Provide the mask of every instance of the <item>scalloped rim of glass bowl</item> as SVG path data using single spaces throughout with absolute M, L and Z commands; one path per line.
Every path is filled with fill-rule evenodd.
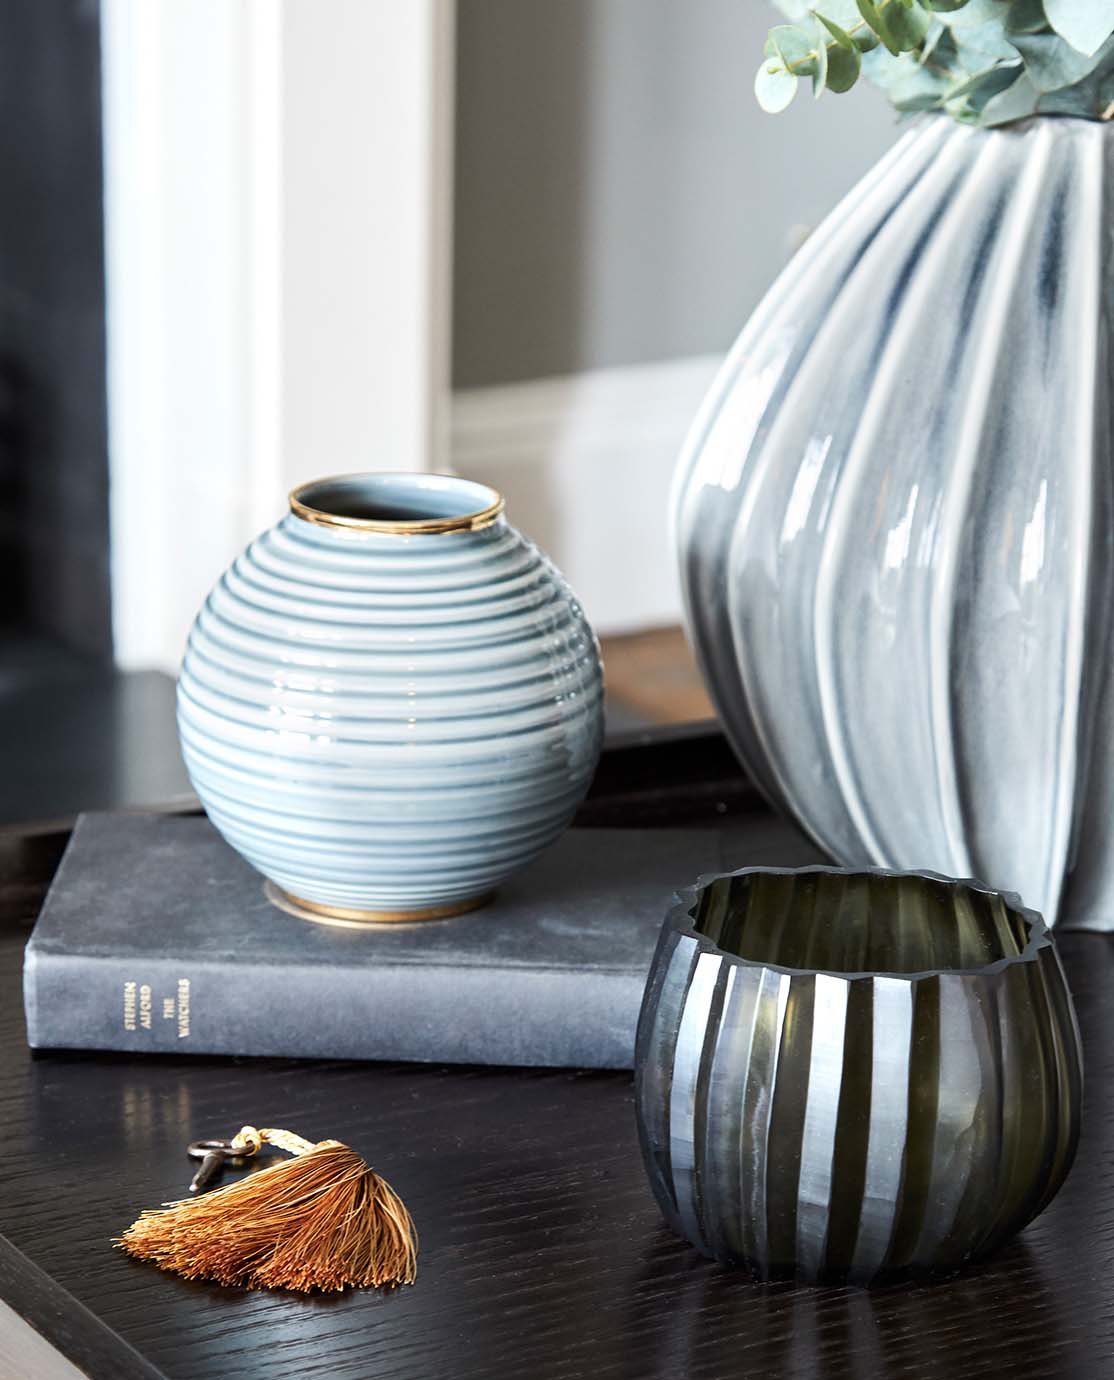
M 702 873 L 691 886 L 678 889 L 665 917 L 665 923 L 678 933 L 695 940 L 701 950 L 749 969 L 770 971 L 794 977 L 828 976 L 851 982 L 879 978 L 896 979 L 911 983 L 939 976 L 976 977 L 991 976 L 1017 964 L 1035 962 L 1042 950 L 1054 946 L 1050 929 L 1040 913 L 1024 905 L 1017 893 L 999 890 L 971 878 L 957 878 L 927 870 L 905 870 L 874 868 L 845 868 L 812 865 L 799 868 L 751 866 L 728 872 Z M 1021 953 L 971 967 L 941 967 L 909 972 L 886 970 L 843 971 L 829 967 L 801 968 L 747 958 L 719 946 L 695 926 L 694 912 L 703 892 L 718 881 L 750 875 L 803 876 L 810 874 L 833 876 L 869 876 L 899 878 L 919 878 L 953 887 L 963 887 L 999 899 L 1028 925 L 1028 939 Z

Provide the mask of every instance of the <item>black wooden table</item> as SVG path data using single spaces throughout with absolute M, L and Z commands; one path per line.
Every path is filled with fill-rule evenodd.
M 1096 935 L 1064 934 L 1060 945 L 1078 1006 L 1087 1054 L 1087 1097 L 1080 1155 L 1066 1186 L 1049 1210 L 995 1260 L 945 1284 L 875 1291 L 761 1285 L 705 1261 L 663 1228 L 644 1181 L 634 1128 L 629 1074 L 274 1061 L 55 1055 L 30 1058 L 25 1043 L 19 981 L 21 950 L 65 836 L 0 840 L 0 1295 L 93 1377 L 392 1377 L 398 1380 L 581 1377 L 909 1376 L 1110 1377 L 1114 1362 L 1114 944 Z M 172 1278 L 109 1249 L 108 1240 L 138 1213 L 177 1191 L 187 1167 L 181 1150 L 192 1137 L 229 1133 L 244 1122 L 288 1125 L 311 1137 L 335 1136 L 356 1146 L 402 1191 L 423 1233 L 418 1283 L 388 1296 L 367 1292 L 317 1298 L 232 1291 Z M 595 824 L 742 823 L 754 863 L 793 832 L 770 817 L 740 779 L 720 738 L 699 733 L 668 743 L 629 746 L 608 753 L 583 818 Z

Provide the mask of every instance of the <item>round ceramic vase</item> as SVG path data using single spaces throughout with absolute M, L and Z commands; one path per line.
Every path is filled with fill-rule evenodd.
M 637 1036 L 635 1088 L 641 1143 L 652 1189 L 670 1226 L 708 1255 L 761 1276 L 869 1284 L 916 1276 L 946 1275 L 992 1252 L 1047 1206 L 1070 1170 L 1079 1135 L 1082 1077 L 1080 1034 L 1059 958 L 1041 917 L 1008 894 L 931 874 L 808 868 L 794 871 L 753 869 L 705 878 L 680 895 L 665 924 L 646 989 Z
M 308 483 L 292 493 L 288 515 L 248 546 L 212 590 L 191 631 L 178 686 L 178 721 L 186 768 L 209 817 L 228 842 L 267 878 L 272 900 L 309 918 L 355 923 L 442 917 L 473 908 L 562 833 L 588 788 L 602 743 L 602 673 L 596 639 L 569 587 L 545 557 L 506 522 L 501 496 L 481 484 L 443 475 L 361 474 Z
M 1040 117 L 997 129 L 973 129 L 936 115 L 917 122 L 804 244 L 742 332 L 691 430 L 674 485 L 674 522 L 690 630 L 712 696 L 738 755 L 769 796 L 796 816 L 829 854 L 849 866 L 924 867 L 1013 889 L 1053 922 L 1114 929 L 1114 678 L 1110 639 L 1114 622 L 1114 125 L 1068 117 Z

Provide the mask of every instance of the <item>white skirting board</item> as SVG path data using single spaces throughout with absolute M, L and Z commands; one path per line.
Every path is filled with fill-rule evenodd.
M 539 544 L 565 574 L 598 632 L 606 635 L 680 621 L 680 591 L 668 533 L 668 495 L 676 458 L 688 427 L 722 358 L 717 354 L 630 366 L 456 392 L 452 402 L 451 457 L 456 472 L 492 485 L 506 496 L 509 520 Z

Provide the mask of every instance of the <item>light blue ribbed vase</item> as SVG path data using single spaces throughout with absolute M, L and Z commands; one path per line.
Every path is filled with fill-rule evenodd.
M 290 514 L 250 544 L 213 589 L 191 631 L 178 686 L 178 722 L 186 768 L 208 816 L 229 843 L 268 879 L 272 900 L 309 918 L 348 922 L 437 918 L 473 908 L 563 832 L 588 788 L 602 743 L 603 685 L 597 641 L 571 590 L 547 559 L 504 520 L 502 497 L 482 484 L 443 475 L 363 474 L 311 482 L 293 491 Z

